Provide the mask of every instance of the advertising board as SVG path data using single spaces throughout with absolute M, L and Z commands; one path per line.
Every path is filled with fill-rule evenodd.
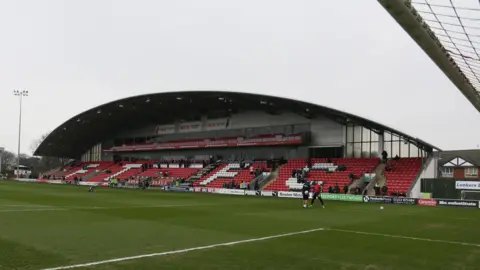
M 254 190 L 246 190 L 245 193 L 245 195 L 254 196 L 260 195 L 256 193 L 258 192 Z
M 480 181 L 455 181 L 455 188 L 459 190 L 480 190 Z
M 392 200 L 393 204 L 401 204 L 410 205 L 414 205 L 418 202 L 417 201 L 415 198 L 399 197 L 393 197 Z
M 216 189 L 215 193 L 219 194 L 236 195 L 245 195 L 245 190 L 239 189 L 228 189 L 218 188 L 220 189 Z
M 281 191 L 277 192 L 277 197 L 284 198 L 301 198 L 303 197 L 301 192 L 285 191 Z
M 465 208 L 478 208 L 479 206 L 479 201 L 469 200 L 453 200 L 441 199 L 437 199 L 439 207 L 440 206 L 458 207 Z
M 421 206 L 426 206 L 433 207 L 438 205 L 438 204 L 437 200 L 431 199 L 418 199 L 417 204 Z
M 185 187 L 174 187 L 166 186 L 162 188 L 166 191 L 184 192 L 190 192 L 195 190 L 193 188 Z
M 194 190 L 194 192 L 199 192 L 206 193 L 208 192 L 208 188 L 204 187 L 195 187 Z
M 363 196 L 361 195 L 342 194 L 323 193 L 321 195 L 322 199 L 326 200 L 343 201 L 364 202 L 363 201 Z
M 363 196 L 363 201 L 366 203 L 382 203 L 389 204 L 393 203 L 393 201 L 392 197 L 384 196 Z
M 270 197 L 274 196 L 273 193 L 273 191 L 258 191 L 260 192 L 260 196 L 265 196 Z

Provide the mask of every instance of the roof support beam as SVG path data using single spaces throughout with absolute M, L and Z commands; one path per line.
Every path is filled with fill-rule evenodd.
M 377 0 L 397 22 L 415 41 L 445 74 L 452 82 L 465 96 L 473 105 L 480 113 L 480 95 L 472 85 L 440 42 L 435 34 L 412 5 L 410 0 Z

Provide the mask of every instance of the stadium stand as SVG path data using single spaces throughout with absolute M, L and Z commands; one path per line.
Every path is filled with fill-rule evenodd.
M 204 186 L 211 188 L 221 188 L 228 184 L 234 184 L 234 186 L 238 186 L 242 183 L 248 184 L 256 177 L 255 173 L 258 168 L 262 172 L 268 172 L 270 168 L 267 168 L 266 162 L 260 162 L 246 163 L 243 169 L 241 168 L 240 163 L 236 163 L 228 163 L 228 164 L 207 177 L 199 180 L 199 185 Z
M 389 189 L 388 194 L 397 193 L 406 193 L 412 185 L 414 181 L 417 176 L 421 171 L 422 165 L 422 160 L 419 158 L 402 158 L 397 160 L 393 160 L 393 159 L 388 162 L 388 166 L 391 170 L 386 170 L 385 173 L 387 180 L 386 184 Z
M 327 191 L 328 187 L 337 185 L 342 188 L 345 185 L 351 185 L 350 175 L 353 174 L 356 179 L 360 178 L 367 173 L 372 173 L 381 160 L 377 158 L 346 158 L 344 159 L 317 159 L 312 159 L 312 168 L 306 173 L 305 178 L 310 181 L 323 181 L 324 185 L 323 193 Z M 388 193 L 403 193 L 407 192 L 420 172 L 421 168 L 421 158 L 403 158 L 398 160 L 389 160 L 390 171 L 385 172 L 387 179 L 386 185 L 389 189 Z M 307 159 L 294 159 L 287 162 L 280 170 L 279 177 L 263 190 L 273 190 L 284 191 L 301 189 L 301 184 L 297 183 L 297 178 L 292 176 L 292 170 L 303 170 L 307 164 Z M 345 167 L 345 171 L 338 171 L 340 165 Z
M 123 99 L 99 106 L 72 118 L 53 131 L 40 145 L 34 154 L 38 156 L 51 156 L 69 158 L 77 161 L 49 175 L 56 180 L 80 178 L 87 183 L 102 183 L 113 177 L 123 182 L 127 179 L 131 180 L 169 182 L 171 178 L 176 179 L 175 185 L 216 188 L 235 187 L 244 182 L 248 187 L 274 191 L 298 190 L 299 186 L 291 171 L 307 169 L 303 174 L 307 180 L 324 181 L 324 193 L 328 187 L 337 185 L 342 188 L 350 183 L 352 178 L 371 180 L 372 175 L 383 170 L 375 170 L 384 150 L 391 155 L 398 155 L 400 159 L 391 162 L 386 173 L 386 184 L 391 192 L 399 193 L 411 190 L 412 184 L 416 182 L 425 160 L 438 148 L 419 139 L 389 127 L 355 115 L 310 103 L 273 96 L 230 92 L 206 91 L 157 93 Z M 257 165 L 268 172 L 268 166 L 276 169 L 270 174 L 262 174 L 263 178 L 256 172 L 251 172 L 248 164 L 240 166 L 239 160 L 268 161 L 269 166 L 264 162 Z M 86 135 L 85 125 L 96 133 Z M 414 193 L 419 196 L 419 187 Z
M 65 175 L 65 180 L 68 181 L 73 181 L 76 176 L 78 180 L 79 179 L 99 171 L 105 170 L 106 169 L 113 165 L 113 163 L 111 162 L 85 162 L 80 164 L 76 167 L 74 167 L 79 169 L 77 170 L 73 169 L 69 171 L 73 173 Z
M 165 176 L 172 178 L 178 178 L 187 179 L 199 170 L 198 168 L 176 168 L 172 167 L 174 168 L 152 168 L 145 170 L 145 171 L 138 174 L 139 177 L 151 177 L 155 180 L 159 178 L 161 178 Z
M 378 158 L 365 158 L 361 159 L 349 158 L 344 159 L 331 159 L 329 162 L 328 159 L 312 159 L 312 165 L 305 177 L 307 180 L 314 181 L 323 181 L 324 185 L 324 189 L 337 184 L 342 187 L 345 185 L 350 183 L 349 176 L 353 173 L 356 178 L 360 177 L 365 173 L 371 172 L 380 161 Z M 265 190 L 274 190 L 287 191 L 293 189 L 300 189 L 302 185 L 297 183 L 297 178 L 291 175 L 293 170 L 303 170 L 307 165 L 307 159 L 296 159 L 291 160 L 280 169 L 280 174 L 276 181 L 270 184 Z M 338 167 L 342 165 L 346 169 L 343 171 L 337 171 Z

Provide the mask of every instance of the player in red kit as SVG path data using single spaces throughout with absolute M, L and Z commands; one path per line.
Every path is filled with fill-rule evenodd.
M 314 203 L 317 198 L 319 199 L 321 203 L 323 208 L 325 208 L 324 205 L 324 203 L 322 199 L 320 194 L 321 192 L 321 186 L 317 181 L 313 187 L 313 196 L 310 203 L 309 207 L 312 207 Z

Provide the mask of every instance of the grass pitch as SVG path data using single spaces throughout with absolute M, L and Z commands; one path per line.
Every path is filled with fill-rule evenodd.
M 317 206 L 310 209 L 302 209 L 300 200 L 259 197 L 114 189 L 97 189 L 95 193 L 88 193 L 85 187 L 9 182 L 0 182 L 0 269 L 44 269 L 90 263 L 100 263 L 73 269 L 223 269 L 385 269 L 480 269 L 480 211 L 454 208 L 387 205 L 381 210 L 378 204 L 326 202 L 326 209 Z M 148 258 L 127 259 L 131 256 L 155 254 Z M 313 228 L 315 232 L 299 233 Z M 190 248 L 205 247 L 196 251 Z M 117 258 L 119 261 L 104 261 Z M 178 253 L 164 254 L 171 251 Z

